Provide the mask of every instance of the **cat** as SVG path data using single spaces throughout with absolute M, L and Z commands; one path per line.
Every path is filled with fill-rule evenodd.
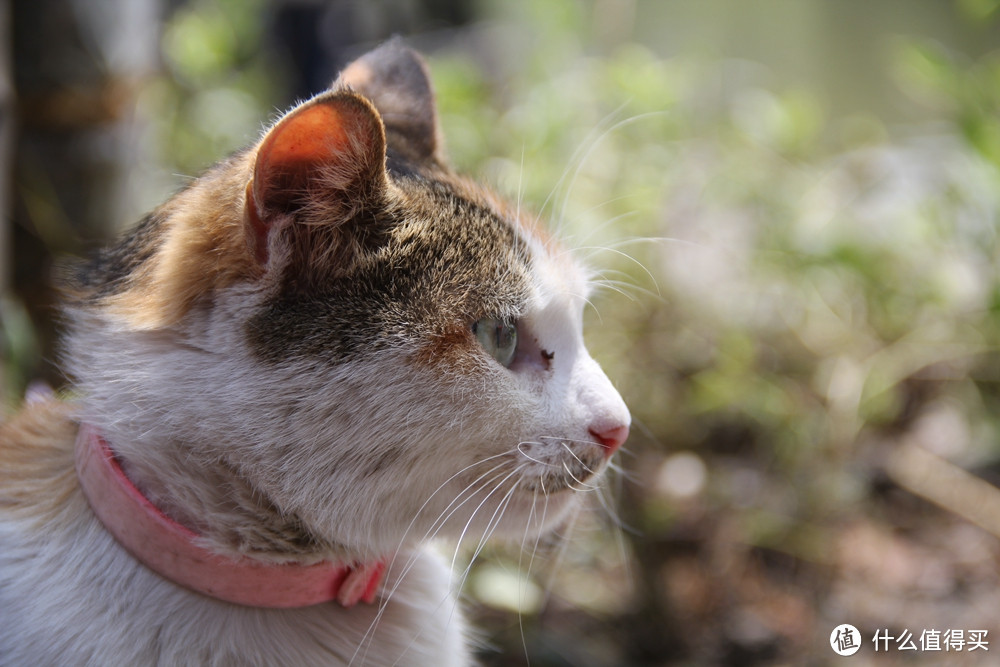
M 0 428 L 0 664 L 464 665 L 473 662 L 473 643 L 456 601 L 449 564 L 429 543 L 433 537 L 476 539 L 496 535 L 522 540 L 559 526 L 629 434 L 629 409 L 582 343 L 582 313 L 589 289 L 587 271 L 536 222 L 481 186 L 455 173 L 446 161 L 427 67 L 420 56 L 396 38 L 349 64 L 330 88 L 282 116 L 255 145 L 219 163 L 150 214 L 117 245 L 75 265 L 66 275 L 66 366 L 75 382 L 67 398 L 32 401 Z

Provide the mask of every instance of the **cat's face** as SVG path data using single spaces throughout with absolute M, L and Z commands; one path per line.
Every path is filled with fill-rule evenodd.
M 274 126 L 254 150 L 223 165 L 162 209 L 154 243 L 161 247 L 148 266 L 130 267 L 135 279 L 107 300 L 120 316 L 138 323 L 136 336 L 157 341 L 156 386 L 141 389 L 149 402 L 171 406 L 163 420 L 201 448 L 196 457 L 235 469 L 269 504 L 323 541 L 379 553 L 430 535 L 534 534 L 560 520 L 582 490 L 590 488 L 628 432 L 629 412 L 618 394 L 583 345 L 582 314 L 588 291 L 587 275 L 560 245 L 491 193 L 453 174 L 444 164 L 428 79 L 416 55 L 393 42 L 353 64 L 330 91 L 293 110 Z

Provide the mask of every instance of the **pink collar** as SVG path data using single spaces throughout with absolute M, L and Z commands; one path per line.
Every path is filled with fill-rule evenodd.
M 211 597 L 238 604 L 257 607 L 284 608 L 301 607 L 336 600 L 348 607 L 360 602 L 373 603 L 380 585 L 384 569 L 384 562 L 359 565 L 345 565 L 326 562 L 309 565 L 267 563 L 246 557 L 234 558 L 215 553 L 197 544 L 199 535 L 168 517 L 152 504 L 128 479 L 108 444 L 92 425 L 82 424 L 75 445 L 76 468 L 82 489 L 96 515 L 106 528 L 124 548 L 147 567 L 176 584 Z

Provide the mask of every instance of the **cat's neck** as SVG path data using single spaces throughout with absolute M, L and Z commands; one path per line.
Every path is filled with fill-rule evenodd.
M 190 453 L 197 449 L 190 443 L 180 443 L 167 436 L 149 459 L 140 454 L 152 448 L 121 447 L 121 431 L 116 431 L 115 437 L 107 441 L 108 453 L 125 478 L 157 511 L 198 536 L 199 541 L 216 553 L 232 558 L 249 557 L 272 564 L 295 563 L 307 565 L 325 561 L 348 562 L 369 558 L 370 554 L 355 553 L 339 545 L 327 544 L 312 535 L 295 516 L 283 513 L 250 485 L 237 471 L 222 461 L 200 461 Z M 82 424 L 80 438 L 88 434 L 104 442 L 105 435 L 98 427 Z
M 374 601 L 384 570 L 384 562 L 360 563 L 321 562 L 308 565 L 297 563 L 274 564 L 243 556 L 239 557 L 222 556 L 201 543 L 199 534 L 165 514 L 138 489 L 127 476 L 107 442 L 93 425 L 82 424 L 75 445 L 76 471 L 83 491 L 96 516 L 121 545 L 142 563 L 165 578 L 185 588 L 218 599 L 249 606 L 279 608 L 301 607 L 336 600 L 345 606 Z

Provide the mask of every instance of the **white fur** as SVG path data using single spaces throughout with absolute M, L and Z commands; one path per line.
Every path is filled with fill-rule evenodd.
M 400 582 L 402 560 L 387 575 L 384 588 L 393 591 L 389 604 L 360 605 L 347 610 L 335 602 L 291 610 L 255 609 L 216 601 L 174 586 L 135 561 L 106 533 L 89 512 L 78 512 L 71 529 L 53 535 L 34 526 L 0 524 L 0 544 L 4 544 L 0 570 L 0 665 L 235 665 L 431 665 L 456 666 L 469 664 L 462 621 L 449 592 L 449 571 L 438 556 L 424 549 L 405 562 L 412 568 Z
M 210 547 L 229 553 L 243 551 L 239 537 L 256 533 L 255 516 L 244 500 L 262 495 L 281 513 L 298 516 L 311 532 L 336 545 L 332 552 L 295 556 L 257 552 L 258 557 L 279 560 L 392 558 L 379 603 L 344 609 L 334 603 L 293 610 L 252 609 L 220 602 L 183 590 L 155 575 L 127 555 L 101 527 L 79 496 L 55 529 L 0 517 L 0 664 L 179 665 L 466 665 L 471 661 L 464 622 L 454 602 L 448 568 L 425 544 L 437 534 L 476 542 L 496 533 L 522 539 L 555 526 L 579 498 L 578 490 L 606 465 L 605 452 L 589 431 L 629 424 L 629 411 L 584 347 L 581 328 L 587 284 L 575 266 L 562 264 L 539 248 L 535 248 L 534 294 L 518 326 L 526 356 L 506 370 L 483 353 L 470 373 L 437 371 L 409 362 L 408 349 L 387 350 L 375 360 L 332 365 L 307 360 L 273 365 L 253 358 L 242 335 L 247 317 L 266 295 L 262 287 L 236 286 L 216 294 L 214 307 L 192 314 L 182 331 L 135 331 L 102 312 L 78 311 L 69 356 L 81 388 L 83 418 L 98 426 L 124 462 L 129 476 L 164 510 L 201 531 Z M 554 355 L 548 368 L 539 351 Z
M 377 360 L 330 367 L 309 361 L 270 366 L 253 359 L 239 335 L 245 317 L 260 295 L 235 291 L 218 301 L 201 331 L 189 331 L 185 346 L 178 346 L 154 332 L 120 332 L 114 348 L 84 342 L 73 347 L 78 377 L 85 378 L 86 412 L 95 423 L 104 425 L 110 442 L 131 466 L 130 475 L 155 499 L 176 503 L 176 493 L 160 489 L 169 466 L 161 454 L 171 445 L 185 451 L 180 477 L 190 475 L 193 467 L 209 470 L 222 458 L 284 510 L 302 516 L 312 530 L 343 546 L 348 558 L 366 559 L 390 553 L 433 532 L 452 537 L 494 531 L 523 537 L 532 505 L 547 504 L 547 524 L 530 527 L 534 534 L 558 522 L 574 501 L 573 493 L 511 495 L 509 510 L 498 525 L 490 518 L 515 482 L 538 475 L 542 465 L 561 473 L 565 465 L 578 466 L 566 448 L 593 465 L 594 470 L 574 469 L 573 476 L 586 477 L 604 465 L 603 452 L 588 429 L 629 423 L 628 411 L 616 390 L 583 346 L 582 309 L 587 284 L 569 263 L 536 273 L 536 290 L 522 323 L 523 333 L 537 338 L 540 346 L 555 355 L 551 371 L 528 365 L 507 371 L 484 356 L 476 377 L 436 376 L 410 364 L 401 353 L 386 352 Z M 365 468 L 392 449 L 405 451 L 406 458 L 380 475 L 365 474 Z M 497 466 L 485 479 L 498 481 L 471 495 L 469 485 Z M 197 524 L 198 516 L 185 506 L 169 508 L 183 520 Z M 538 255 L 535 267 L 554 263 L 550 257 Z M 285 417 L 287 406 L 294 406 L 294 418 Z M 437 519 L 450 516 L 442 528 Z

